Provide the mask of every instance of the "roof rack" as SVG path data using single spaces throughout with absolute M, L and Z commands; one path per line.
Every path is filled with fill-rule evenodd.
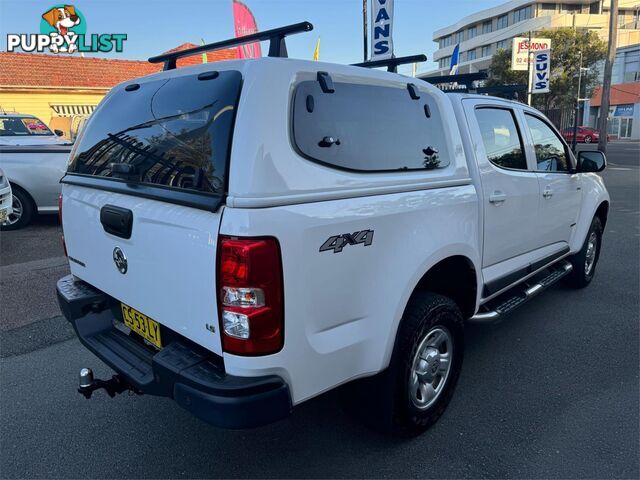
M 472 83 L 479 80 L 484 80 L 488 78 L 487 72 L 478 72 L 476 73 L 450 75 L 427 77 L 419 77 L 423 80 L 434 85 L 442 84 L 457 83 L 465 86 L 467 90 L 473 90 Z
M 313 30 L 313 25 L 307 21 L 298 23 L 236 38 L 208 44 L 184 50 L 167 53 L 152 57 L 147 60 L 151 63 L 160 63 L 164 62 L 163 70 L 170 70 L 176 68 L 176 60 L 183 57 L 190 56 L 203 52 L 222 49 L 260 41 L 270 40 L 268 57 L 287 57 L 287 50 L 285 40 L 286 36 Z
M 383 67 L 386 66 L 389 72 L 397 73 L 397 67 L 398 65 L 422 62 L 426 61 L 427 59 L 426 55 L 422 54 L 418 55 L 408 56 L 394 58 L 390 58 L 385 60 L 380 60 L 370 61 L 352 64 L 354 66 L 369 68 Z

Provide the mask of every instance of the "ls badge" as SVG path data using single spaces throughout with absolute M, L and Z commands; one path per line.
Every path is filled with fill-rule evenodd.
M 364 230 L 362 231 L 357 231 L 351 234 L 345 234 L 329 237 L 320 248 L 318 252 L 322 252 L 331 250 L 335 253 L 340 253 L 346 245 L 351 245 L 364 244 L 364 246 L 369 246 L 372 244 L 374 232 L 373 230 Z

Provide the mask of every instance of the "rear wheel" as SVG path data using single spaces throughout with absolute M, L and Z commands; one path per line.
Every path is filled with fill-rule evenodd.
M 0 229 L 5 230 L 14 230 L 22 228 L 30 223 L 35 213 L 35 206 L 31 198 L 24 190 L 19 187 L 12 185 L 12 196 L 13 194 L 12 207 L 13 211 L 4 222 L 0 225 Z
M 594 217 L 582 248 L 578 253 L 569 258 L 573 268 L 571 275 L 569 278 L 572 285 L 577 288 L 582 288 L 588 285 L 593 278 L 599 257 L 600 253 L 602 237 L 602 225 L 599 217 Z
M 460 373 L 463 357 L 463 317 L 457 305 L 447 297 L 431 293 L 417 293 L 409 302 L 399 330 L 391 366 L 395 369 L 395 384 L 391 423 L 392 429 L 397 433 L 414 435 L 422 432 L 431 426 L 443 414 L 451 399 Z
M 592 137 L 588 135 L 584 137 L 584 143 L 588 144 L 592 142 Z

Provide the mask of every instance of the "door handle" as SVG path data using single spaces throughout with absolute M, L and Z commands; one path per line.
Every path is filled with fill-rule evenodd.
M 489 199 L 490 203 L 496 204 L 500 204 L 506 200 L 506 194 L 500 191 L 495 191 L 494 193 L 490 195 Z
M 544 198 L 548 198 L 552 197 L 553 193 L 552 188 L 551 190 L 548 186 L 543 192 L 543 194 L 542 194 Z

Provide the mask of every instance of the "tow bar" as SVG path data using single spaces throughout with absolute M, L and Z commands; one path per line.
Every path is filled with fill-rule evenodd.
M 94 379 L 93 373 L 90 368 L 81 368 L 79 375 L 79 385 L 78 392 L 82 394 L 86 399 L 90 399 L 93 392 L 99 389 L 104 389 L 108 395 L 112 398 L 117 394 L 123 393 L 128 390 L 138 394 L 142 394 L 124 380 L 122 376 L 118 374 L 112 376 L 112 378 L 108 380 Z

